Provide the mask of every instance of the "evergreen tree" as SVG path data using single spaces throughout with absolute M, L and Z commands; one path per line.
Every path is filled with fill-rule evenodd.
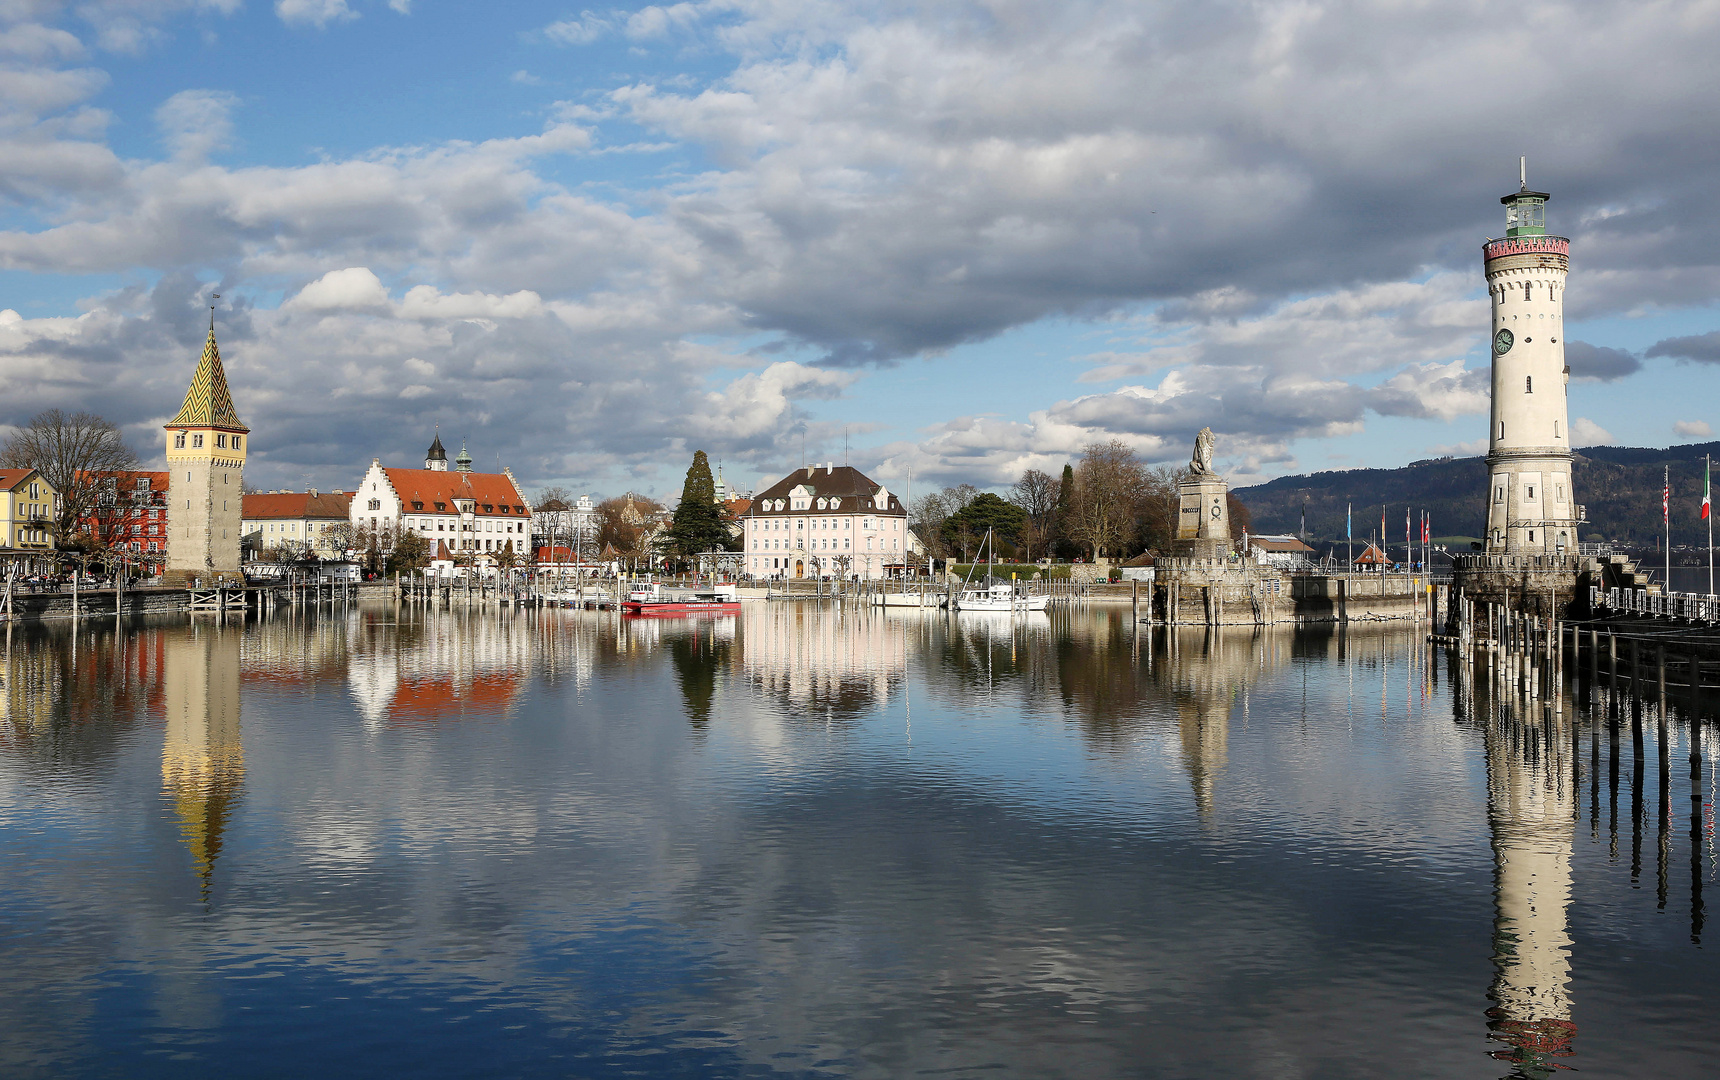
M 1072 463 L 1066 463 L 1062 473 L 1053 518 L 1054 553 L 1061 558 L 1069 558 L 1080 552 L 1069 536 L 1069 525 L 1071 521 L 1071 503 L 1075 493 L 1075 475 Z
M 687 472 L 680 501 L 675 510 L 672 522 L 660 544 L 664 554 L 689 558 L 703 552 L 731 550 L 733 543 L 724 508 L 716 502 L 714 481 L 705 451 L 698 450 Z

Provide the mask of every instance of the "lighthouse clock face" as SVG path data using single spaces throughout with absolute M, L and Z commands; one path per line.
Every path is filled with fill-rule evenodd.
M 1512 348 L 1514 341 L 1514 336 L 1509 329 L 1500 329 L 1494 338 L 1493 347 L 1496 354 L 1501 356 L 1507 353 Z

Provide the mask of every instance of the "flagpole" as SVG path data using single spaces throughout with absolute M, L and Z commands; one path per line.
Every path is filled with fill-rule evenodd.
M 1671 588 L 1670 501 L 1669 466 L 1663 466 L 1663 519 L 1665 539 L 1665 550 L 1666 582 L 1663 591 L 1670 594 Z
M 1710 455 L 1705 454 L 1705 470 L 1703 516 L 1707 519 L 1708 527 L 1708 544 L 1709 596 L 1715 595 L 1713 539 L 1713 519 L 1710 486 L 1710 479 L 1711 467 Z

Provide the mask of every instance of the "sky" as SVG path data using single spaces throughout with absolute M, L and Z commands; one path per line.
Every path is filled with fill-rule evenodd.
M 260 488 L 351 487 L 371 461 L 414 466 L 435 434 L 535 489 L 676 494 L 692 452 L 703 448 L 738 488 L 763 487 L 801 462 L 847 461 L 897 491 L 963 482 L 1003 488 L 1029 467 L 1056 472 L 1089 444 L 1121 438 L 1156 465 L 1184 462 L 1201 426 L 1217 433 L 1216 463 L 1234 482 L 1485 451 L 1488 312 L 1480 258 L 1526 155 L 1532 187 L 1552 192 L 1547 229 L 1573 239 L 1567 306 L 1573 441 L 1658 446 L 1707 439 L 1720 425 L 1720 226 L 1712 210 L 1720 145 L 1720 4 L 1226 2 L 737 0 L 595 8 L 402 0 L 0 0 L 0 435 L 45 408 L 93 411 L 119 424 L 145 461 L 157 461 L 207 333 L 210 305 L 237 408 L 253 432 L 246 479 Z

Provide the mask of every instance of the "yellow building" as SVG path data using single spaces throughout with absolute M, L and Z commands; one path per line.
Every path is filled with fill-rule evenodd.
M 207 343 L 180 411 L 166 426 L 166 455 L 170 484 L 168 504 L 168 558 L 164 584 L 181 585 L 197 580 L 206 585 L 220 581 L 241 582 L 240 545 L 242 530 L 242 476 L 249 430 L 238 418 L 226 381 L 211 321 Z
M 21 562 L 20 573 L 45 572 L 51 569 L 54 544 L 53 523 L 58 504 L 58 495 L 37 470 L 30 468 L 0 469 L 0 552 L 10 557 L 8 561 Z

